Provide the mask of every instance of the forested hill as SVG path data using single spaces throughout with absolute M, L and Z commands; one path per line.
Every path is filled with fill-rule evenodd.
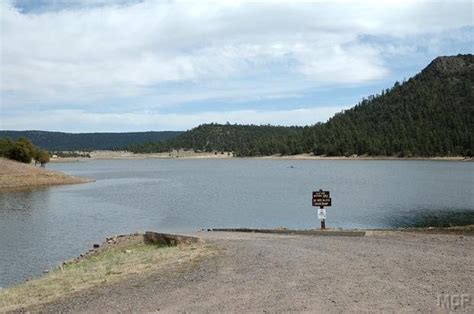
M 324 124 L 317 125 L 305 131 L 302 136 L 305 142 L 305 150 L 311 150 L 318 154 L 341 155 L 354 154 L 416 156 L 437 156 L 470 155 L 474 150 L 474 55 L 459 55 L 451 57 L 439 57 L 434 60 L 420 73 L 402 84 L 397 83 L 390 89 L 385 90 L 380 94 L 363 100 L 353 108 L 337 115 Z
M 380 94 L 368 97 L 352 108 L 336 115 L 327 122 L 301 128 L 208 124 L 202 125 L 163 143 L 140 145 L 134 145 L 128 148 L 136 152 L 155 152 L 164 151 L 174 148 L 191 148 L 198 150 L 232 151 L 241 156 L 256 156 L 260 155 L 314 153 L 318 155 L 354 155 L 417 156 L 448 156 L 471 155 L 474 151 L 474 61 L 473 55 L 459 55 L 448 57 L 439 57 L 434 60 L 420 73 L 402 83 L 396 82 L 392 88 L 384 90 Z
M 122 148 L 130 145 L 134 143 L 137 144 L 149 142 L 156 142 L 168 140 L 182 133 L 173 131 L 155 132 L 142 132 L 120 133 L 69 133 L 40 131 L 0 131 L 0 138 L 9 138 L 15 140 L 23 137 L 30 139 L 33 144 L 49 151 L 65 151 L 84 150 L 88 151 L 95 150 L 105 150 Z
M 172 149 L 193 149 L 197 151 L 202 151 L 213 152 L 211 151 L 233 152 L 238 156 L 270 155 L 279 152 L 287 154 L 292 152 L 285 150 L 289 139 L 297 139 L 302 130 L 302 127 L 287 127 L 264 125 L 245 125 L 217 124 L 213 123 L 211 124 L 203 124 L 172 139 L 165 142 L 157 143 L 149 143 L 142 145 L 132 145 L 127 148 L 136 153 L 165 152 Z

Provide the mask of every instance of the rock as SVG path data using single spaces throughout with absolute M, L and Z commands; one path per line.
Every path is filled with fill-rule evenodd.
M 93 244 L 93 248 L 97 249 L 98 248 L 101 246 L 98 244 Z
M 144 236 L 144 240 L 146 244 L 157 244 L 167 246 L 175 246 L 180 243 L 184 243 L 188 244 L 201 242 L 199 238 L 190 236 L 184 236 L 171 234 L 159 233 L 147 231 Z

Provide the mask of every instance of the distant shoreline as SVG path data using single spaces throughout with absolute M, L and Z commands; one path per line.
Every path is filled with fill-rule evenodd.
M 111 151 L 102 150 L 89 152 L 91 158 L 81 157 L 61 157 L 51 158 L 51 163 L 71 162 L 89 160 L 91 159 L 98 160 L 116 159 L 121 160 L 148 159 L 260 159 L 283 160 L 415 160 L 438 161 L 465 161 L 472 162 L 474 159 L 472 158 L 460 156 L 454 157 L 404 157 L 382 156 L 357 156 L 355 155 L 347 157 L 343 156 L 316 156 L 312 154 L 305 154 L 282 156 L 278 155 L 246 157 L 234 157 L 231 152 L 217 153 L 185 151 L 174 151 L 171 153 L 162 153 L 136 154 L 126 151 Z

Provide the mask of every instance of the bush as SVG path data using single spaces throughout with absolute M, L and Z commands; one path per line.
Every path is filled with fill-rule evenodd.
M 0 139 L 0 157 L 4 157 L 10 159 L 25 163 L 31 163 L 32 159 L 44 166 L 50 159 L 48 152 L 40 149 L 33 145 L 29 139 L 25 138 L 21 138 L 16 142 L 9 139 Z

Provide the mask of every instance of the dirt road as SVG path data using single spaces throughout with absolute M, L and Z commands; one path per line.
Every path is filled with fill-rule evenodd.
M 132 279 L 110 286 L 97 288 L 40 308 L 41 311 L 68 312 L 162 311 L 169 312 L 247 312 L 316 311 L 320 312 L 377 311 L 381 310 L 439 312 L 444 310 L 438 305 L 438 295 L 468 295 L 470 304 L 464 304 L 464 311 L 473 311 L 474 281 L 474 236 L 430 234 L 395 233 L 361 237 L 333 237 L 207 232 L 197 234 L 216 247 L 221 253 L 183 271 Z

